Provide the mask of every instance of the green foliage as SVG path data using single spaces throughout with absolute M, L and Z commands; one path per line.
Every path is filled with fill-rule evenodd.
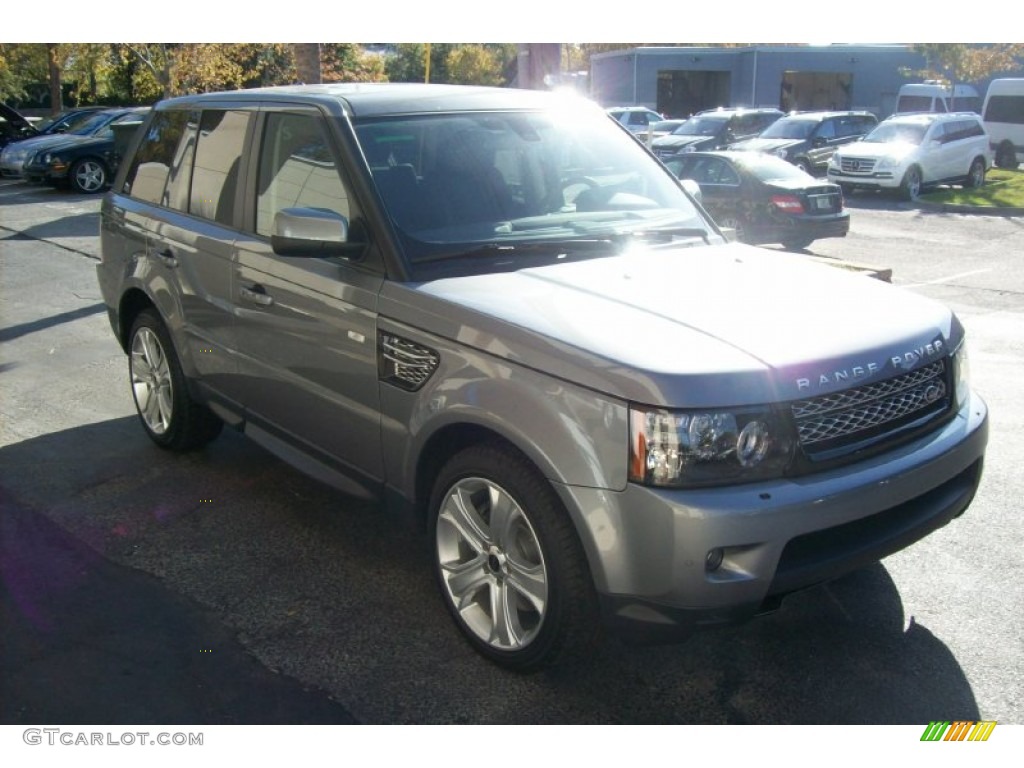
M 383 59 L 379 56 L 366 53 L 360 45 L 349 43 L 324 43 L 320 45 L 321 77 L 324 82 L 379 82 L 387 80 Z
M 442 44 L 434 43 L 429 45 L 430 53 L 430 82 L 487 85 L 508 85 L 515 74 L 516 44 Z M 396 45 L 394 53 L 386 60 L 385 68 L 388 79 L 394 82 L 425 82 L 427 46 L 421 43 L 405 43 Z
M 1002 72 L 1019 69 L 1024 61 L 1024 44 L 1005 44 L 983 45 L 956 43 L 926 43 L 913 45 L 911 49 L 925 58 L 927 63 L 925 68 L 914 73 L 922 78 L 945 80 L 952 83 L 973 83 Z
M 992 169 L 987 173 L 985 186 L 974 189 L 948 188 L 924 195 L 920 198 L 929 202 L 986 207 L 1001 207 L 1024 208 L 1024 172 L 1018 170 Z

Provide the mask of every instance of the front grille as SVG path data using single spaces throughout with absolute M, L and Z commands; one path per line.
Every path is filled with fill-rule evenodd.
M 840 162 L 841 168 L 844 173 L 871 173 L 874 169 L 876 160 L 869 158 L 849 158 L 843 157 Z
M 860 447 L 867 442 L 876 443 L 910 425 L 919 425 L 921 421 L 937 418 L 946 413 L 952 405 L 952 389 L 946 360 L 941 360 L 922 368 L 884 381 L 814 398 L 792 402 L 790 406 L 797 428 L 800 443 L 809 458 L 832 458 Z

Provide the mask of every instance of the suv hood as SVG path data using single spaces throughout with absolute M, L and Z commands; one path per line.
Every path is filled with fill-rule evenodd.
M 624 399 L 655 405 L 699 407 L 761 403 L 814 396 L 887 377 L 932 362 L 958 344 L 962 331 L 952 312 L 935 302 L 870 278 L 811 262 L 808 258 L 733 244 L 720 246 L 642 250 L 625 255 L 503 273 L 443 279 L 415 286 L 389 283 L 382 294 L 381 313 L 494 355 Z M 904 337 L 893 340 L 893 328 L 905 329 Z
M 797 139 L 754 138 L 734 143 L 729 146 L 730 150 L 747 151 L 774 152 L 779 149 L 791 147 L 803 142 Z
M 919 149 L 919 145 L 905 142 L 866 142 L 860 141 L 843 147 L 836 152 L 843 157 L 870 158 L 887 158 L 899 160 Z
M 677 149 L 691 145 L 704 142 L 713 142 L 717 140 L 714 136 L 698 135 L 676 135 L 671 134 L 656 138 L 652 143 L 653 149 Z

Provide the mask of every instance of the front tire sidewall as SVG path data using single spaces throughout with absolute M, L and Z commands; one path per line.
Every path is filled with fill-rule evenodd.
M 439 474 L 430 501 L 429 525 L 434 573 L 445 605 L 462 634 L 481 655 L 500 665 L 518 672 L 532 672 L 556 663 L 566 649 L 579 647 L 578 635 L 596 636 L 595 615 L 596 599 L 575 531 L 560 501 L 548 482 L 522 455 L 504 444 L 495 443 L 479 446 L 460 452 L 447 462 Z M 481 638 L 468 626 L 455 605 L 446 585 L 439 550 L 439 529 L 440 512 L 451 491 L 459 482 L 471 478 L 487 480 L 507 492 L 523 512 L 536 538 L 546 571 L 547 601 L 541 622 L 532 638 L 525 646 L 515 649 L 498 648 Z
M 900 190 L 904 200 L 909 201 L 916 201 L 921 193 L 922 179 L 920 170 L 915 166 L 907 170 L 901 184 Z

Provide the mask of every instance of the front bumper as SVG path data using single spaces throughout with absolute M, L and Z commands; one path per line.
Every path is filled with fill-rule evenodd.
M 730 488 L 676 491 L 631 485 L 621 492 L 565 486 L 558 488 L 582 535 L 608 625 L 622 633 L 642 639 L 663 640 L 684 637 L 700 626 L 741 621 L 776 607 L 785 594 L 835 578 L 898 551 L 949 522 L 968 508 L 980 481 L 988 427 L 987 407 L 973 393 L 963 409 L 942 428 L 894 450 L 856 464 L 814 475 Z M 722 549 L 722 565 L 710 573 L 705 566 L 709 551 Z
M 64 164 L 56 165 L 52 164 L 30 163 L 24 166 L 22 170 L 22 176 L 28 181 L 34 183 L 54 183 L 66 179 L 68 172 L 68 165 Z
M 877 171 L 869 173 L 847 173 L 830 166 L 827 171 L 828 180 L 838 184 L 860 188 L 875 189 L 896 189 L 901 185 L 904 172 L 898 169 Z

